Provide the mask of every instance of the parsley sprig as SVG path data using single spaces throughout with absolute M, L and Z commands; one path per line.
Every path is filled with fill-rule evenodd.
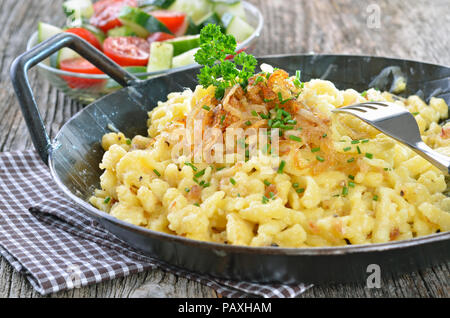
M 226 89 L 233 86 L 238 83 L 244 88 L 248 85 L 248 80 L 254 73 L 257 62 L 254 56 L 242 52 L 236 55 L 233 60 L 226 60 L 226 56 L 235 54 L 236 46 L 236 39 L 231 35 L 227 35 L 223 34 L 219 26 L 213 24 L 209 24 L 202 29 L 200 33 L 200 48 L 195 55 L 195 61 L 203 66 L 198 76 L 199 83 L 205 87 L 212 85 L 216 87 L 215 96 L 218 99 L 223 98 Z

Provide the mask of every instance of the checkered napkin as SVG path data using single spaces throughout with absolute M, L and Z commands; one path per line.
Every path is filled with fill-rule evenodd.
M 42 294 L 47 294 L 100 282 L 144 271 L 158 268 L 203 284 L 212 288 L 225 297 L 261 296 L 266 297 L 296 297 L 310 287 L 302 284 L 294 285 L 266 285 L 217 279 L 185 271 L 140 254 L 126 243 L 104 229 L 91 218 L 77 210 L 76 205 L 66 198 L 53 181 L 48 169 L 41 161 L 35 151 L 0 153 L 0 253 L 18 271 L 24 274 L 36 290 Z

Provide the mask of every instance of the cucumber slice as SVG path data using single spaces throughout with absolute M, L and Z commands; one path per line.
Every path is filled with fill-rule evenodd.
M 174 48 L 173 45 L 163 42 L 154 42 L 151 44 L 149 62 L 147 68 L 147 72 L 152 72 L 162 70 L 170 69 L 172 65 L 172 61 Z
M 203 18 L 199 25 L 200 30 L 201 29 L 207 25 L 210 24 L 214 24 L 220 26 L 223 32 L 225 31 L 223 27 L 222 22 L 220 17 L 217 13 L 213 12 Z
M 50 38 L 55 35 L 63 32 L 63 30 L 62 29 L 52 25 L 46 23 L 40 22 L 38 24 L 38 42 L 42 42 Z
M 199 48 L 196 48 L 191 50 L 177 56 L 172 59 L 172 68 L 175 68 L 189 65 L 195 63 L 195 55 Z
M 89 24 L 83 24 L 82 27 L 86 29 L 92 33 L 102 45 L 106 37 L 105 33 L 101 30 L 96 27 Z
M 112 37 L 131 36 L 137 36 L 137 35 L 130 27 L 126 26 L 120 26 L 122 27 L 117 27 L 109 30 L 107 34 L 108 37 Z
M 188 20 L 188 27 L 187 27 L 185 35 L 195 35 L 200 33 L 201 27 L 194 23 L 191 17 L 188 16 L 187 18 Z
M 176 0 L 175 3 L 168 8 L 171 11 L 176 11 L 185 13 L 193 19 L 194 23 L 198 24 L 206 15 L 212 11 L 213 5 L 207 0 Z
M 230 13 L 241 18 L 245 20 L 246 16 L 244 8 L 241 2 L 239 1 L 233 3 L 220 2 L 216 2 L 214 6 L 214 11 L 221 17 L 226 13 Z
M 69 0 L 64 2 L 62 6 L 64 12 L 68 17 L 73 16 L 79 18 L 83 17 L 88 19 L 94 14 L 94 10 L 93 5 L 91 0 Z
M 192 49 L 200 46 L 200 35 L 191 35 L 187 36 L 184 36 L 169 40 L 165 41 L 165 43 L 169 43 L 173 45 L 173 56 L 176 56 Z
M 163 32 L 167 33 L 172 34 L 166 26 L 154 17 L 143 11 L 137 8 L 126 6 L 124 6 L 119 14 L 119 19 L 123 25 L 127 26 L 131 29 L 140 37 L 149 37 L 150 33 L 159 32 Z
M 138 7 L 142 8 L 143 7 L 150 7 L 150 6 L 159 8 L 166 9 L 170 7 L 175 1 L 176 0 L 139 0 L 138 3 Z
M 71 58 L 80 57 L 77 53 L 72 50 L 67 48 L 64 48 L 57 52 L 51 55 L 49 59 L 46 59 L 46 63 L 55 68 L 59 68 L 59 62 L 64 59 Z M 52 25 L 46 23 L 40 22 L 38 25 L 38 42 L 42 42 L 50 38 L 55 35 L 63 32 L 62 29 Z
M 242 19 L 238 16 L 232 16 L 228 12 L 222 17 L 222 21 L 226 29 L 226 34 L 230 34 L 234 36 L 237 42 L 242 42 L 252 35 L 255 29 Z
M 131 66 L 129 67 L 124 67 L 125 70 L 132 74 L 140 74 L 145 73 L 147 72 L 147 68 L 144 66 Z M 110 77 L 105 84 L 105 89 L 110 90 L 114 90 L 122 88 L 122 86 L 112 79 Z M 144 76 L 139 76 L 140 79 L 146 79 L 146 77 Z

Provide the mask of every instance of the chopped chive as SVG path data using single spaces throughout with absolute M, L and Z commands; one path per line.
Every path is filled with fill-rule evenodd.
M 189 188 L 185 188 L 185 192 L 189 193 L 190 191 L 190 189 Z
M 348 186 L 351 187 L 355 187 L 355 183 L 351 181 L 349 183 L 348 181 Z
M 357 148 L 358 154 L 361 154 L 362 153 L 358 145 Z
M 220 124 L 224 124 L 223 123 L 225 119 L 226 115 L 222 115 L 221 117 Z
M 208 111 L 210 111 L 210 107 L 209 107 L 205 105 L 203 106 L 202 107 L 202 108 Z
M 192 163 L 186 162 L 184 164 L 191 167 L 194 171 L 197 171 L 198 170 L 197 167 L 195 167 Z
M 248 126 L 251 126 L 253 124 L 249 121 L 247 121 L 244 123 Z
M 361 140 L 361 143 L 368 143 L 369 141 L 369 139 L 365 139 Z
M 326 133 L 322 135 L 323 138 L 327 137 L 327 134 Z
M 289 139 L 294 140 L 292 141 L 302 142 L 302 138 L 299 137 L 294 135 L 289 135 Z
M 304 188 L 300 188 L 295 190 L 297 191 L 295 192 L 300 193 L 302 193 L 306 190 Z
M 204 186 L 205 182 L 205 180 L 202 180 L 199 184 L 200 186 Z
M 384 168 L 385 171 L 388 171 L 390 169 L 388 168 Z
M 342 151 L 346 152 L 351 150 L 351 147 L 346 147 L 342 149 L 344 150 Z
M 361 94 L 361 96 L 366 97 L 367 95 L 367 91 L 363 91 Z
M 262 119 L 269 119 L 269 116 L 263 113 L 261 113 L 259 114 Z
M 263 81 L 264 79 L 264 77 L 260 76 L 258 76 L 255 81 L 254 84 L 258 84 L 258 83 Z
M 296 99 L 294 98 L 288 98 L 288 99 L 281 101 L 280 104 L 282 105 L 286 103 L 291 100 Z
M 276 195 L 272 192 L 269 192 L 269 197 L 272 198 Z
M 262 203 L 265 204 L 268 202 L 269 202 L 269 198 L 268 198 L 265 196 L 263 196 L 262 199 Z
M 270 186 L 272 184 L 267 180 L 265 180 L 263 181 L 266 186 Z
M 299 186 L 299 184 L 298 183 L 294 183 L 293 186 L 294 188 L 298 188 Z
M 217 166 L 216 171 L 220 171 L 226 168 L 227 167 L 218 167 Z
M 279 102 L 283 102 L 283 98 L 281 92 L 278 92 L 277 94 Z
M 410 113 L 414 116 L 416 116 L 420 113 L 418 112 L 417 112 Z
M 344 186 L 342 190 L 342 195 L 345 196 L 348 194 L 348 187 Z
M 193 176 L 196 178 L 198 178 L 204 175 L 206 170 L 207 169 L 204 169 L 198 172 Z
M 254 110 L 251 111 L 251 112 L 253 116 L 258 116 L 258 113 Z
M 298 89 L 300 87 L 302 83 L 297 79 L 294 79 L 293 84 L 294 82 L 294 84 Z
M 311 151 L 313 153 L 320 151 L 320 147 L 315 147 L 317 148 L 312 148 Z
M 264 98 L 264 100 L 263 98 L 264 102 L 269 103 L 267 102 L 271 102 L 274 100 L 272 99 L 268 99 Z
M 283 173 L 283 170 L 286 164 L 287 163 L 283 160 L 282 160 L 278 169 L 278 173 L 281 174 Z
M 281 120 L 283 116 L 283 111 L 282 109 L 278 109 L 276 115 L 276 119 Z
M 157 169 L 153 169 L 153 171 L 159 178 L 161 175 L 158 171 Z
M 318 161 L 323 162 L 326 160 L 322 157 L 318 155 L 317 154 L 316 158 Z
M 237 197 L 241 197 L 239 192 L 237 195 Z
M 210 186 L 210 183 L 208 182 L 206 184 L 205 182 L 202 186 L 204 187 L 202 188 L 206 188 Z
M 373 198 L 374 201 L 378 201 L 378 196 L 376 195 L 374 195 Z
M 127 138 L 126 140 L 126 144 L 129 145 L 131 145 L 132 142 L 131 139 Z
M 236 181 L 232 178 L 229 179 L 231 184 L 236 185 Z
M 352 175 L 348 175 L 348 178 L 352 180 L 353 180 L 356 178 Z
M 348 163 L 350 163 L 354 161 L 356 159 L 352 157 L 353 158 L 348 159 L 347 162 Z
M 111 198 L 109 196 L 104 199 L 104 203 L 107 204 L 110 202 Z
M 200 207 L 200 204 L 198 203 L 194 203 L 195 206 Z
M 271 127 L 276 128 L 280 128 L 282 124 L 280 121 L 277 121 L 271 125 L 273 126 Z
M 296 79 L 299 80 L 301 79 L 301 72 L 302 71 L 298 70 L 296 72 Z
M 361 142 L 358 140 L 353 140 L 352 139 L 351 144 L 357 144 Z
M 373 154 L 369 153 L 365 153 L 365 157 L 366 157 L 370 159 L 374 158 L 373 157 Z

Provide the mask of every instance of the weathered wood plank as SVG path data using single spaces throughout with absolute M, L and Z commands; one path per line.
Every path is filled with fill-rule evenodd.
M 304 52 L 378 55 L 420 60 L 450 65 L 450 53 L 447 48 L 449 40 L 448 31 L 450 27 L 450 7 L 447 0 L 425 1 L 389 0 L 369 1 L 345 0 L 319 0 L 315 1 L 301 0 L 282 1 L 276 0 L 248 0 L 260 8 L 267 22 L 257 46 L 251 52 L 258 55 Z M 0 0 L 0 104 L 0 151 L 26 149 L 32 147 L 28 133 L 20 113 L 9 79 L 9 67 L 13 59 L 25 50 L 27 40 L 36 27 L 38 20 L 58 25 L 65 21 L 60 8 L 62 0 L 53 1 L 47 0 Z M 217 297 L 216 292 L 202 285 L 158 270 L 134 275 L 75 290 L 61 292 L 50 297 Z M 301 297 L 448 297 L 449 264 L 443 264 L 426 270 L 394 277 L 384 277 L 381 289 L 368 289 L 362 284 L 344 284 L 316 286 L 304 293 Z M 30 74 L 30 81 L 43 117 L 53 137 L 64 122 L 81 109 L 81 105 L 67 98 L 44 81 L 32 70 Z M 4 259 L 0 257 L 0 297 L 40 297 L 22 275 L 18 274 Z M 368 23 L 369 15 L 375 9 L 380 8 L 380 28 L 371 28 Z

